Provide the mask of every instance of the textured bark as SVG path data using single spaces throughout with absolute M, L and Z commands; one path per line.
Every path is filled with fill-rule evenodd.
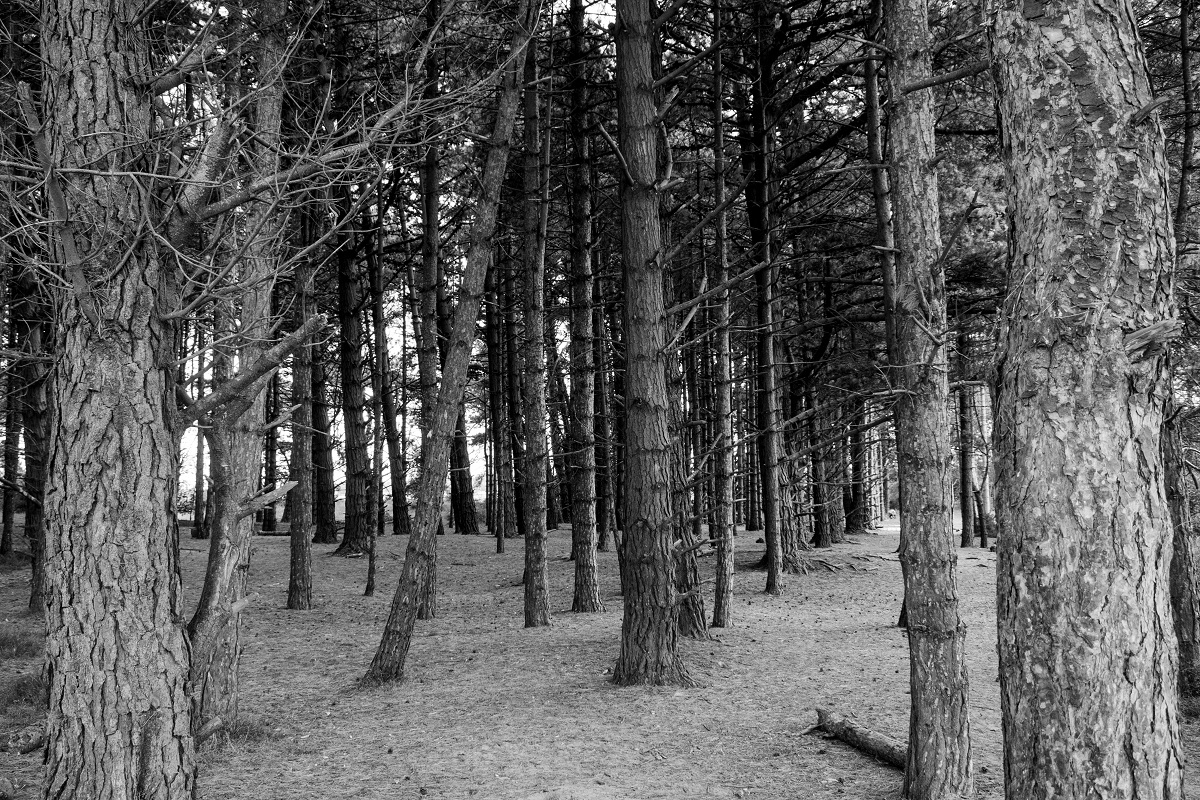
M 961 522 L 960 547 L 968 547 L 973 543 L 975 526 L 974 515 L 974 438 L 972 404 L 972 387 L 964 383 L 959 388 L 957 394 L 958 463 L 959 469 L 958 484 L 958 502 Z M 959 372 L 960 380 L 965 381 L 969 373 L 970 343 L 969 338 L 965 331 L 960 331 L 958 339 Z
M 161 316 L 170 303 L 172 256 L 159 253 L 159 239 L 141 230 L 161 212 L 134 174 L 155 168 L 146 133 L 155 129 L 150 95 L 137 88 L 140 77 L 154 72 L 136 7 L 107 0 L 73 0 L 44 6 L 40 41 L 46 70 L 43 103 L 50 158 L 70 200 L 69 217 L 52 225 L 58 261 L 88 287 L 87 295 L 62 295 L 57 303 L 57 360 L 53 393 L 53 414 L 45 502 L 47 650 L 50 695 L 43 794 L 47 798 L 187 800 L 193 796 L 195 763 L 188 684 L 188 651 L 182 628 L 174 506 L 179 454 L 168 414 L 172 406 L 172 334 Z M 86 261 L 67 260 L 71 251 L 87 253 Z M 94 169 L 106 164 L 120 164 L 120 172 Z
M 587 90 L 584 42 L 585 24 L 583 0 L 571 0 L 568 18 L 570 37 L 570 62 L 567 72 L 570 89 L 570 105 L 568 123 L 572 149 L 570 216 L 571 235 L 570 256 L 571 295 L 570 338 L 570 435 L 571 520 L 575 568 L 572 612 L 604 611 L 604 605 L 599 592 L 596 557 L 597 533 L 596 444 L 594 326 L 591 218 L 592 199 L 590 141 L 587 130 Z
M 900 486 L 901 560 L 905 588 L 904 601 L 909 640 L 911 703 L 905 795 L 916 800 L 970 796 L 973 792 L 968 683 L 965 655 L 965 627 L 958 610 L 953 519 L 953 452 L 950 442 L 948 363 L 945 341 L 946 313 L 934 140 L 933 92 L 929 89 L 907 93 L 892 106 L 891 130 L 895 224 L 897 305 L 895 310 L 896 360 L 891 366 L 899 391 L 894 406 Z M 888 63 L 889 79 L 894 90 L 932 75 L 927 0 L 884 0 L 886 39 L 892 52 Z
M 342 541 L 335 553 L 341 555 L 360 555 L 365 552 L 374 522 L 369 515 L 369 497 L 371 482 L 371 466 L 368 445 L 363 347 L 364 341 L 361 316 L 362 302 L 360 282 L 351 253 L 352 249 L 346 241 L 342 241 L 337 252 L 338 315 L 340 327 L 339 347 L 346 472 L 345 528 Z M 349 211 L 349 198 L 344 198 L 342 204 L 345 211 Z M 339 234 L 339 239 L 348 239 L 348 234 Z
M 333 462 L 333 447 L 330 431 L 328 399 L 324 348 L 314 345 L 311 349 L 313 354 L 312 375 L 313 450 L 313 508 L 315 528 L 313 543 L 334 544 L 338 541 L 335 515 L 336 497 Z
M 617 0 L 616 13 L 621 22 L 616 31 L 619 146 L 627 169 L 622 182 L 622 257 L 624 273 L 625 393 L 625 451 L 622 508 L 624 609 L 620 651 L 612 679 L 617 684 L 689 684 L 688 675 L 677 652 L 677 608 L 673 580 L 671 478 L 675 444 L 670 437 L 670 413 L 666 382 L 666 346 L 668 341 L 663 292 L 663 240 L 659 213 L 657 108 L 653 86 L 656 28 L 648 0 Z
M 493 534 L 496 538 L 497 553 L 504 552 L 504 540 L 516 536 L 513 458 L 508 428 L 509 424 L 505 385 L 503 326 L 497 307 L 494 274 L 494 269 L 489 269 L 485 289 L 490 301 L 486 306 L 486 332 L 488 365 L 489 431 L 492 447 L 495 477 L 495 497 L 493 503 Z
M 1176 684 L 1176 650 L 1169 600 L 1170 516 L 1164 484 L 1161 437 L 1168 392 L 1165 346 L 1175 329 L 1172 295 L 1174 251 L 1163 135 L 1157 119 L 1137 116 L 1153 99 L 1132 6 L 1123 0 L 994 3 L 991 42 L 1011 206 L 1009 294 L 1001 321 L 994 442 L 997 463 L 999 654 L 1008 798 L 1182 798 L 1182 758 Z
M 1200 596 L 1196 593 L 1197 557 L 1196 529 L 1189 505 L 1182 473 L 1186 463 L 1184 457 L 1178 418 L 1173 414 L 1168 414 L 1163 433 L 1163 452 L 1167 494 L 1171 515 L 1173 547 L 1170 568 L 1171 605 L 1179 651 L 1179 690 L 1182 697 L 1194 697 L 1200 694 Z
M 756 374 L 756 447 L 759 508 L 765 541 L 766 593 L 779 594 L 783 588 L 781 577 L 783 565 L 780 525 L 779 466 L 778 396 L 776 390 L 775 341 L 775 267 L 769 267 L 756 273 L 757 303 Z M 753 8 L 756 41 L 755 77 L 751 88 L 750 140 L 743 145 L 752 175 L 746 192 L 748 222 L 750 226 L 752 261 L 755 265 L 772 261 L 773 255 L 771 228 L 771 174 L 770 153 L 773 149 L 773 112 L 769 107 L 775 92 L 774 66 L 777 51 L 774 40 L 774 17 L 765 0 L 759 0 Z
M 417 507 L 405 562 L 381 640 L 365 679 L 374 682 L 401 680 L 420 601 L 420 589 L 429 574 L 447 476 L 449 452 L 467 375 L 478 312 L 491 253 L 499 199 L 520 97 L 526 46 L 532 36 L 539 9 L 528 0 L 521 0 L 488 151 L 480 183 L 475 219 L 471 227 L 469 248 L 451 328 L 452 334 L 429 436 L 423 446 L 422 467 L 417 489 Z
M 370 283 L 374 354 L 372 380 L 380 393 L 379 405 L 387 447 L 389 472 L 391 485 L 392 535 L 410 535 L 411 529 L 408 506 L 404 461 L 403 446 L 397 421 L 397 411 L 393 389 L 388 343 L 384 313 L 384 290 L 383 283 L 384 261 L 381 253 L 376 252 L 371 259 Z
M 541 157 L 537 86 L 536 40 L 529 45 L 524 67 L 523 177 L 524 199 L 524 250 L 522 373 L 523 414 L 521 418 L 525 446 L 521 471 L 524 489 L 525 543 L 524 610 L 526 628 L 550 625 L 547 589 L 548 576 L 545 553 L 547 489 L 547 433 L 544 283 L 545 275 L 544 238 L 541 234 Z
M 291 403 L 295 408 L 292 417 L 292 447 L 290 479 L 297 483 L 291 491 L 289 581 L 287 599 L 287 609 L 306 610 L 311 609 L 311 539 L 313 531 L 313 514 L 312 423 L 313 413 L 312 390 L 312 346 L 306 343 L 295 352 L 292 364 L 292 388 Z M 296 290 L 296 314 L 300 323 L 313 313 L 312 281 L 313 271 L 306 261 L 298 269 L 294 278 Z
M 261 491 L 271 491 L 276 487 L 278 468 L 278 426 L 271 425 L 267 430 L 263 441 L 262 478 Z M 278 416 L 280 404 L 279 399 L 280 390 L 277 372 L 269 381 L 264 398 L 264 424 L 270 423 Z M 278 525 L 278 517 L 275 503 L 269 503 L 262 510 L 261 532 L 266 533 L 275 533 Z
M 715 312 L 715 366 L 713 446 L 713 486 L 714 512 L 710 525 L 709 538 L 716 541 L 716 578 L 712 627 L 727 627 L 731 621 L 735 541 L 733 477 L 733 421 L 730 325 L 730 293 L 728 289 L 719 296 Z M 717 47 L 713 56 L 714 135 L 713 144 L 714 172 L 714 202 L 719 209 L 725 203 L 725 174 L 722 48 Z M 715 221 L 715 248 L 718 265 L 718 286 L 729 280 L 729 256 L 726 212 L 720 210 Z M 714 28 L 721 29 L 721 0 L 712 0 Z
M 214 491 L 214 512 L 210 521 L 210 549 L 205 578 L 196 611 L 188 625 L 192 653 L 191 672 L 196 730 L 217 716 L 230 725 L 238 718 L 241 610 L 246 591 L 255 514 L 244 503 L 258 492 L 264 453 L 262 426 L 267 411 L 266 393 L 273 375 L 260 380 L 203 420 L 210 449 Z M 218 309 L 228 324 L 223 343 L 214 348 L 214 392 L 222 390 L 219 381 L 231 377 L 235 352 L 241 366 L 257 363 L 265 354 L 271 337 L 274 276 L 284 238 L 284 220 L 270 203 L 252 205 L 247 214 L 248 239 L 237 272 L 241 287 L 234 307 Z M 253 167 L 257 175 L 268 176 L 278 172 L 284 90 L 280 77 L 286 55 L 285 0 L 259 0 L 257 5 L 258 51 L 258 86 L 255 94 Z M 233 314 L 238 315 L 237 336 L 233 336 Z

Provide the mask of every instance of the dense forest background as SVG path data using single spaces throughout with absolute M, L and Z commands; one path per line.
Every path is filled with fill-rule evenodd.
M 1020 678 L 1059 644 L 1038 639 L 1043 628 L 1082 631 L 1063 659 L 1066 684 L 1112 673 L 1094 704 L 1118 709 L 1098 723 L 1161 788 L 1180 776 L 1176 691 L 1198 691 L 1200 608 L 1191 544 L 1195 443 L 1195 99 L 1191 2 L 996 4 L 831 1 L 478 3 L 473 0 L 203 3 L 72 0 L 42 6 L 8 1 L 0 14 L 0 272 L 4 374 L 1 555 L 30 563 L 30 610 L 46 613 L 50 659 L 47 796 L 86 796 L 115 773 L 133 773 L 145 796 L 178 797 L 193 791 L 194 746 L 236 721 L 252 536 L 289 535 L 288 609 L 312 607 L 312 541 L 364 562 L 365 593 L 374 594 L 380 536 L 407 535 L 405 563 L 366 684 L 401 680 L 416 620 L 438 616 L 438 533 L 493 536 L 495 552 L 522 548 L 525 626 L 551 625 L 546 535 L 570 528 L 573 612 L 603 612 L 596 552 L 616 551 L 624 605 L 615 683 L 692 684 L 676 642 L 738 623 L 733 597 L 736 542 L 762 537 L 761 589 L 785 594 L 827 549 L 899 515 L 914 706 L 904 792 L 919 798 L 968 794 L 972 785 L 963 636 L 954 577 L 955 546 L 1000 546 L 1001 659 L 1010 769 L 1037 750 L 1019 734 L 1020 698 L 1055 695 Z M 194 609 L 179 604 L 179 544 L 207 539 L 208 560 Z M 122 732 L 106 745 L 90 745 L 78 708 L 92 707 Z M 1144 686 L 1170 725 L 1146 723 L 1138 697 L 1115 699 L 1124 678 Z M 1117 669 L 1118 659 L 1154 636 L 1153 658 Z M 1061 763 L 1029 781 L 1077 781 Z M 1027 580 L 1047 590 L 1029 602 Z

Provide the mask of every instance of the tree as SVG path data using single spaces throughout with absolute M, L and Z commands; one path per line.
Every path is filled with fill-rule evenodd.
M 519 103 L 526 48 L 536 27 L 540 6 L 528 0 L 522 0 L 518 8 L 495 117 L 481 179 L 481 191 L 471 232 L 471 240 L 452 323 L 445 364 L 428 435 L 422 445 L 421 471 L 416 490 L 417 505 L 403 570 L 380 642 L 365 679 L 372 682 L 398 681 L 402 677 L 420 600 L 420 590 L 429 575 L 447 476 L 449 456 L 467 376 L 478 313 L 490 258 L 502 183 L 511 147 L 511 139 Z
M 896 354 L 893 370 L 899 391 L 894 407 L 900 480 L 901 563 L 904 577 L 911 678 L 911 709 L 904 796 L 920 800 L 972 795 L 973 787 L 964 626 L 958 611 L 953 521 L 953 455 L 950 443 L 949 397 L 945 293 L 934 136 L 934 108 L 932 89 L 909 90 L 909 86 L 932 75 L 927 0 L 884 0 L 884 17 L 889 57 L 888 76 L 895 100 L 891 120 L 896 287 L 897 299 L 895 314 Z
M 618 151 L 623 170 L 621 204 L 625 350 L 625 454 L 622 523 L 623 588 L 625 597 L 620 650 L 612 680 L 620 685 L 689 683 L 688 674 L 677 652 L 676 600 L 674 588 L 673 519 L 670 483 L 675 444 L 671 441 L 666 355 L 668 339 L 664 298 L 664 245 L 660 218 L 659 127 L 654 76 L 655 40 L 658 32 L 648 0 L 617 0 L 616 11 L 620 23 L 616 29 L 617 61 Z
M 188 678 L 189 657 L 183 629 L 174 516 L 178 450 L 169 415 L 173 336 L 165 319 L 176 278 L 160 240 L 145 230 L 146 221 L 161 222 L 162 208 L 135 176 L 154 169 L 155 98 L 145 79 L 154 73 L 145 26 L 136 7 L 113 0 L 75 0 L 47 5 L 42 16 L 44 129 L 33 124 L 52 205 L 54 255 L 70 290 L 61 291 L 56 305 L 57 353 L 53 406 L 71 413 L 53 415 L 46 496 L 46 596 L 50 687 L 45 797 L 129 797 L 187 800 L 193 796 L 195 763 Z M 105 737 L 96 736 L 95 719 L 105 719 Z
M 1173 237 L 1162 129 L 1151 113 L 1153 97 L 1130 2 L 1057 0 L 1032 5 L 1005 0 L 994 5 L 991 44 L 1011 209 L 1010 289 L 1001 323 L 996 418 L 1000 684 L 1005 738 L 1006 790 L 1008 798 L 1061 796 L 1182 797 L 1182 756 L 1175 681 L 1175 645 L 1169 609 L 1168 570 L 1171 529 L 1160 440 L 1168 391 L 1164 346 L 1177 330 L 1172 299 Z

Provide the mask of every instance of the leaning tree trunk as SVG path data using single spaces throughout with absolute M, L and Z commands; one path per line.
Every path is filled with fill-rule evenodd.
M 612 679 L 617 684 L 686 684 L 690 680 L 677 651 L 677 608 L 674 587 L 673 527 L 670 480 L 676 443 L 670 441 L 670 406 L 666 382 L 666 347 L 669 336 L 666 325 L 662 260 L 665 252 L 659 212 L 657 107 L 654 88 L 657 27 L 648 0 L 617 0 L 616 11 L 621 23 L 616 32 L 619 145 L 626 168 L 622 188 L 622 254 L 624 270 L 625 393 L 624 482 L 622 521 L 625 599 L 620 651 Z
M 931 76 L 929 14 L 926 0 L 884 0 L 886 37 L 891 51 L 888 74 L 894 95 L 902 95 L 893 106 L 891 129 L 895 223 L 897 304 L 895 323 L 897 360 L 892 366 L 898 389 L 895 410 L 900 481 L 901 563 L 904 579 L 910 662 L 911 708 L 904 796 L 918 800 L 971 796 L 973 784 L 964 624 L 958 610 L 953 519 L 954 460 L 950 442 L 949 394 L 944 274 L 942 268 L 932 90 L 904 91 L 907 85 Z
M 153 99 L 141 83 L 155 72 L 139 8 L 110 0 L 76 0 L 46 4 L 42 14 L 45 128 L 42 149 L 55 220 L 51 226 L 54 256 L 77 290 L 60 294 L 57 304 L 57 353 L 45 504 L 49 700 L 44 797 L 190 799 L 195 790 L 187 646 L 183 632 L 175 514 L 178 450 L 170 422 L 173 336 L 165 319 L 174 254 L 160 252 L 159 239 L 145 230 L 159 212 L 140 175 L 155 168 L 146 133 L 155 129 Z M 82 65 L 104 65 L 104 80 L 80 80 Z M 94 168 L 119 163 L 119 171 Z
M 995 432 L 998 533 L 998 625 L 1007 797 L 1093 797 L 1182 798 L 1182 747 L 1176 683 L 1176 650 L 1169 599 L 1170 522 L 1160 438 L 1169 390 L 1164 350 L 1178 329 L 1172 295 L 1174 254 L 1163 131 L 1151 114 L 1153 94 L 1135 24 L 1137 12 L 1126 0 L 1056 0 L 1042 4 L 1005 0 L 994 3 L 991 50 L 1009 183 L 1011 288 L 1001 316 Z
M 492 247 L 499 201 L 520 95 L 526 48 L 535 28 L 539 7 L 530 0 L 521 0 L 486 160 L 481 178 L 475 218 L 470 231 L 470 243 L 451 328 L 452 334 L 428 437 L 424 443 L 415 517 L 402 573 L 381 640 L 365 678 L 377 682 L 402 680 L 423 585 L 429 575 L 447 476 L 449 452 L 467 379 L 477 318 Z

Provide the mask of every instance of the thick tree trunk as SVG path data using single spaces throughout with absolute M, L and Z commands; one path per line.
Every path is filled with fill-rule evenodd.
M 663 291 L 664 251 L 659 213 L 658 166 L 659 135 L 653 77 L 657 31 L 649 0 L 617 0 L 616 13 L 622 23 L 616 30 L 619 145 L 627 169 L 622 182 L 622 257 L 624 272 L 625 392 L 624 484 L 622 519 L 625 600 L 620 651 L 612 679 L 617 684 L 686 684 L 691 682 L 677 652 L 677 608 L 674 587 L 673 527 L 670 480 L 676 443 L 671 441 L 666 376 L 666 347 L 668 340 Z
M 897 360 L 892 365 L 899 392 L 894 405 L 901 493 L 900 512 L 901 530 L 900 557 L 904 580 L 910 662 L 911 709 L 905 787 L 905 797 L 921 800 L 971 796 L 973 788 L 965 630 L 958 608 L 953 519 L 953 452 L 950 444 L 949 393 L 944 275 L 942 269 L 932 89 L 906 93 L 893 105 L 891 129 L 895 223 L 897 304 L 895 322 Z M 894 94 L 901 94 L 905 85 L 931 76 L 929 14 L 926 0 L 885 0 L 885 28 L 891 55 L 888 75 Z
M 545 552 L 547 487 L 546 374 L 544 315 L 545 239 L 541 235 L 541 156 L 537 85 L 536 40 L 530 42 L 524 65 L 524 126 L 523 130 L 524 248 L 522 379 L 524 456 L 522 466 L 525 525 L 525 571 L 524 607 L 526 628 L 550 625 L 547 589 L 548 578 Z
M 1198 562 L 1195 525 L 1190 509 L 1182 473 L 1186 463 L 1184 458 L 1178 417 L 1173 413 L 1167 415 L 1163 433 L 1163 456 L 1165 469 L 1167 495 L 1171 513 L 1173 548 L 1170 569 L 1171 604 L 1179 650 L 1179 691 L 1183 697 L 1195 697 L 1200 694 L 1200 599 L 1195 591 Z
M 174 510 L 179 455 L 170 421 L 172 334 L 162 317 L 174 262 L 152 235 L 138 235 L 158 212 L 136 174 L 154 168 L 145 132 L 154 130 L 152 99 L 138 82 L 154 72 L 137 7 L 107 0 L 75 0 L 49 4 L 43 9 L 41 37 L 46 74 L 43 102 L 48 165 L 64 171 L 48 176 L 52 194 L 63 180 L 70 202 L 53 226 L 54 250 L 65 270 L 87 286 L 86 294 L 62 293 L 57 306 L 57 349 L 45 512 L 49 702 L 44 797 L 55 798 L 190 800 L 195 789 L 187 646 L 182 629 Z M 104 80 L 82 80 L 96 64 L 104 64 Z M 123 165 L 118 173 L 93 168 L 109 162 Z
M 592 198 L 590 142 L 587 127 L 587 96 L 584 4 L 583 0 L 571 0 L 568 18 L 570 37 L 570 63 L 567 69 L 570 93 L 569 128 L 572 150 L 570 214 L 571 240 L 570 253 L 571 302 L 569 358 L 571 388 L 570 397 L 569 462 L 572 501 L 570 506 L 575 568 L 572 612 L 604 611 L 604 605 L 599 592 L 596 557 L 597 537 L 597 503 L 595 350 L 593 297 L 595 292 L 591 253 L 593 243 L 591 234 Z
M 991 50 L 1009 183 L 1011 288 L 1001 319 L 995 437 L 997 463 L 999 650 L 1008 798 L 1093 797 L 1182 798 L 1182 748 L 1176 684 L 1176 650 L 1169 599 L 1170 523 L 1160 439 L 1168 393 L 1165 346 L 1177 329 L 1172 295 L 1174 251 L 1163 135 L 1157 119 L 1141 117 L 1153 97 L 1131 5 L 1123 0 L 1059 0 L 1037 5 L 1005 0 L 994 5 Z
M 449 452 L 467 376 L 479 307 L 492 248 L 499 199 L 520 97 L 526 45 L 533 35 L 539 8 L 528 0 L 522 0 L 517 12 L 517 20 L 483 173 L 475 220 L 471 226 L 470 245 L 454 314 L 447 357 L 429 436 L 423 446 L 421 475 L 418 482 L 416 515 L 403 569 L 382 638 L 366 677 L 370 681 L 380 682 L 401 680 L 420 601 L 420 589 L 430 571 L 448 469 Z

